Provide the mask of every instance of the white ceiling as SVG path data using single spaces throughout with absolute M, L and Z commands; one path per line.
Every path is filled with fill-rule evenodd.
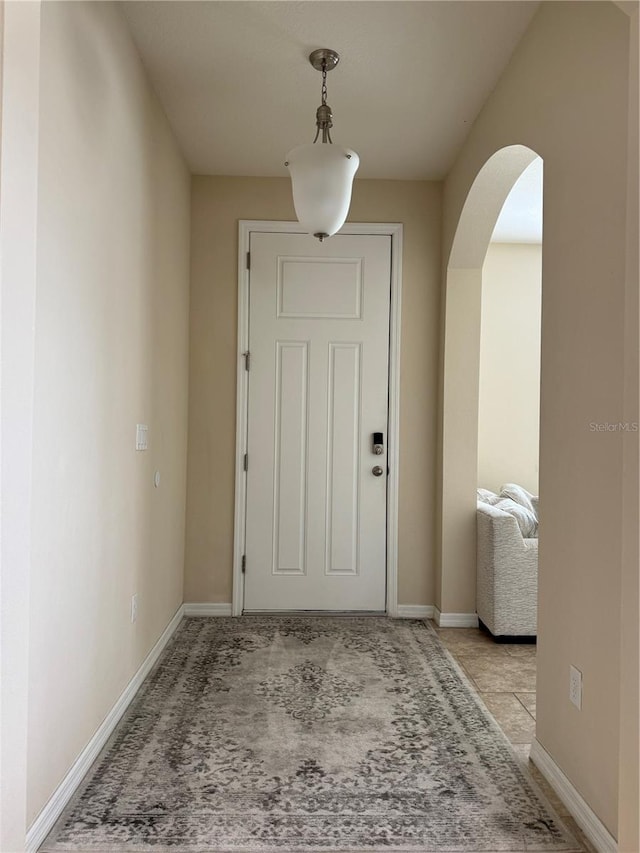
M 338 49 L 342 61 L 328 76 L 328 101 L 334 112 L 333 141 L 354 148 L 362 158 L 358 178 L 441 179 L 446 175 L 472 124 L 539 4 L 518 0 L 441 2 L 434 0 L 305 0 L 204 0 L 200 2 L 141 0 L 121 4 L 144 62 L 193 173 L 201 174 L 286 176 L 285 155 L 295 145 L 313 140 L 316 108 L 320 102 L 321 75 L 308 64 L 307 55 L 318 46 Z
M 542 243 L 543 215 L 543 160 L 538 157 L 527 167 L 513 187 L 505 202 L 497 221 L 490 241 L 494 242 Z

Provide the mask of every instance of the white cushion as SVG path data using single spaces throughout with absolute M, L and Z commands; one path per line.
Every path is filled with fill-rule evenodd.
M 524 538 L 533 538 L 537 535 L 538 523 L 534 512 L 526 507 L 507 497 L 502 497 L 495 505 L 496 508 L 510 514 L 516 519 L 523 537 Z
M 511 483 L 507 483 L 501 487 L 500 497 L 509 498 L 527 509 L 534 514 L 537 522 L 538 520 L 538 497 L 532 494 L 522 487 L 517 484 Z
M 479 488 L 477 490 L 477 500 L 487 504 L 494 505 L 500 500 L 500 496 L 493 492 L 487 489 Z

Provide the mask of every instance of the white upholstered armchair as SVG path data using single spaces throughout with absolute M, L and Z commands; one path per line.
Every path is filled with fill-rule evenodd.
M 519 525 L 515 517 L 502 509 L 479 500 L 477 506 L 477 612 L 480 620 L 496 638 L 527 636 L 537 635 L 537 596 L 538 538 L 524 538 Z

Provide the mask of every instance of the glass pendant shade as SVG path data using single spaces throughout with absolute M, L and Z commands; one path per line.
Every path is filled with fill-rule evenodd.
M 320 144 L 304 144 L 291 150 L 287 156 L 287 165 L 291 176 L 294 205 L 298 221 L 311 234 L 318 236 L 332 236 L 342 227 L 349 211 L 353 180 L 359 165 L 359 157 L 354 151 L 332 144 Z

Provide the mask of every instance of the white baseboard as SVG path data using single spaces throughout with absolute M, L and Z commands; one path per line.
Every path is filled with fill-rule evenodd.
M 465 628 L 478 628 L 478 617 L 476 613 L 444 613 L 440 611 L 438 607 L 434 607 L 434 616 L 436 624 L 440 627 Z
M 232 607 L 231 603 L 199 603 L 185 603 L 183 606 L 185 616 L 232 616 Z
M 599 853 L 616 853 L 618 848 L 617 842 L 567 777 L 540 743 L 534 738 L 531 746 L 530 759 L 538 768 L 567 808 L 588 839 Z
M 183 605 L 176 612 L 160 637 L 122 693 L 92 738 L 76 760 L 63 780 L 36 818 L 26 834 L 26 853 L 35 853 L 47 836 L 96 758 L 104 746 L 148 674 L 183 619 Z
M 434 605 L 397 605 L 395 614 L 396 618 L 421 619 L 434 619 Z

